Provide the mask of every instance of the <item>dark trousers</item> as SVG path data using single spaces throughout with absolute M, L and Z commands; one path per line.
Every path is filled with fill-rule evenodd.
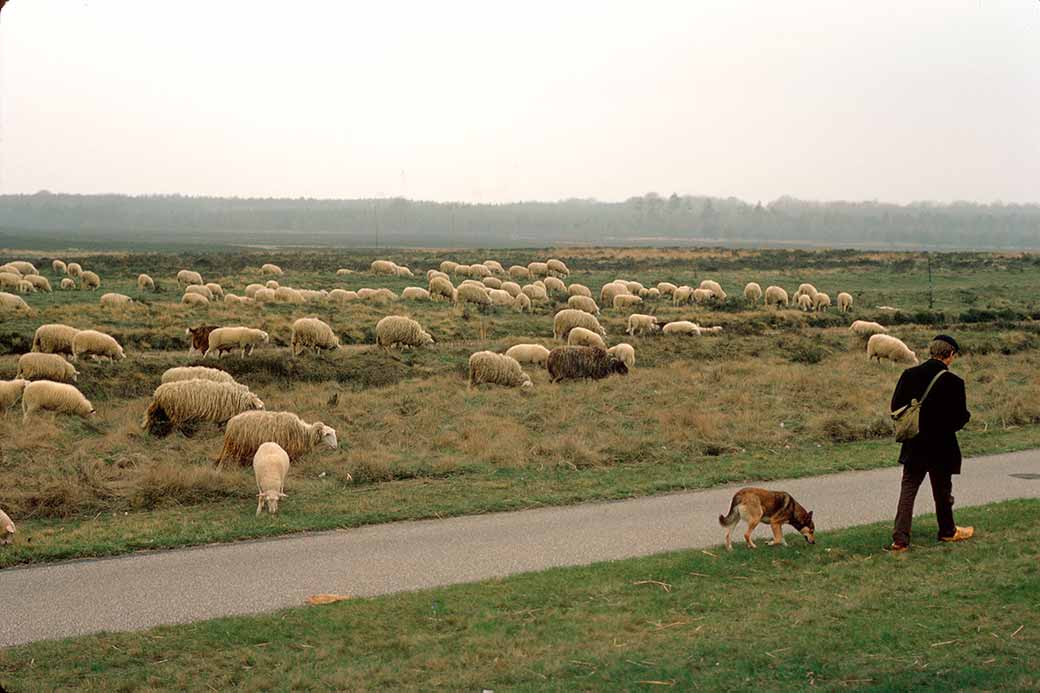
M 910 543 L 911 526 L 916 495 L 926 475 L 930 478 L 937 517 L 940 538 L 953 536 L 956 531 L 953 515 L 952 477 L 950 472 L 941 470 L 926 463 L 907 462 L 903 466 L 901 488 L 892 540 L 897 544 L 906 545 Z

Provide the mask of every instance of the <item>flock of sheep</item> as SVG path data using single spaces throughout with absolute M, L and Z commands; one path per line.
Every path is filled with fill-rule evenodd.
M 468 358 L 469 387 L 484 383 L 523 388 L 533 387 L 524 366 L 545 367 L 552 383 L 567 379 L 598 379 L 627 372 L 635 366 L 635 347 L 624 342 L 608 347 L 600 320 L 601 304 L 628 315 L 625 333 L 631 336 L 659 334 L 695 336 L 718 334 L 723 328 L 702 326 L 687 320 L 665 322 L 650 313 L 632 312 L 645 303 L 666 300 L 676 305 L 725 301 L 728 295 L 717 282 L 706 278 L 697 288 L 663 281 L 652 287 L 619 278 L 600 287 L 598 304 L 588 286 L 564 282 L 571 270 L 558 258 L 505 268 L 493 259 L 471 266 L 447 260 L 426 273 L 427 287 L 409 286 L 396 296 L 390 289 L 308 290 L 279 285 L 282 268 L 266 263 L 259 271 L 273 278 L 246 286 L 242 295 L 230 293 L 193 270 L 182 270 L 175 275 L 185 304 L 202 306 L 218 299 L 230 304 L 422 301 L 439 301 L 529 312 L 536 306 L 566 300 L 566 306 L 553 315 L 553 338 L 564 343 L 552 349 L 535 343 L 516 344 L 504 352 L 478 351 Z M 253 464 L 258 490 L 258 508 L 276 512 L 291 461 L 318 446 L 338 447 L 335 430 L 321 422 L 307 423 L 291 412 L 267 412 L 261 399 L 223 370 L 193 365 L 166 370 L 141 423 L 143 429 L 160 436 L 204 422 L 225 425 L 224 442 L 217 464 Z M 0 382 L 0 414 L 21 400 L 25 419 L 42 410 L 89 417 L 96 411 L 74 384 L 79 375 L 73 363 L 82 358 L 125 359 L 123 347 L 108 334 L 49 323 L 35 330 L 31 352 L 21 355 L 15 380 Z M 267 332 L 250 326 L 201 326 L 187 328 L 191 352 L 218 357 L 237 349 L 243 358 L 271 340 Z M 804 310 L 825 311 L 832 304 L 829 295 L 803 283 L 790 299 L 784 288 L 750 282 L 742 292 L 748 304 L 779 308 L 795 305 Z M 878 323 L 855 320 L 849 330 L 865 341 L 868 358 L 909 364 L 918 362 L 913 352 Z M 376 323 L 376 344 L 385 349 L 428 346 L 436 340 L 417 320 L 401 315 L 387 315 Z M 315 317 L 303 317 L 292 323 L 291 355 L 339 349 L 339 339 L 329 324 Z M 0 266 L 0 288 L 11 288 L 23 295 L 52 288 L 31 263 L 20 261 Z M 60 280 L 61 288 L 98 289 L 101 278 L 77 264 L 53 260 L 54 273 L 67 275 Z M 371 274 L 414 278 L 411 269 L 387 260 L 376 260 L 369 267 Z M 0 309 L 30 310 L 21 296 L 0 291 Z M 133 302 L 128 295 L 108 293 L 101 296 L 101 305 L 118 306 Z M 837 306 L 843 313 L 852 310 L 853 296 L 844 292 L 837 294 Z M 140 290 L 155 290 L 156 283 L 143 273 L 137 279 Z M 0 510 L 0 531 L 8 524 L 13 534 L 13 524 Z M 354 274 L 354 270 L 340 269 L 336 275 Z

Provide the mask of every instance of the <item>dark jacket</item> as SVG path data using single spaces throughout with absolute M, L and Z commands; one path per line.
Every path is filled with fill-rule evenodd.
M 947 371 L 935 384 L 921 408 L 919 434 L 913 439 L 902 444 L 899 461 L 903 464 L 910 462 L 927 464 L 954 474 L 960 474 L 962 456 L 956 435 L 969 421 L 970 414 L 966 406 L 965 385 L 962 379 L 948 370 L 945 364 L 935 359 L 930 359 L 919 365 L 905 370 L 898 381 L 891 403 L 892 412 L 909 403 L 913 399 L 920 400 L 933 377 L 941 371 Z

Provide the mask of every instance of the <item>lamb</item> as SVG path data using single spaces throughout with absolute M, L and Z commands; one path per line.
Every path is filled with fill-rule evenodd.
M 269 342 L 269 336 L 267 332 L 257 329 L 241 326 L 221 327 L 213 330 L 209 336 L 207 348 L 203 356 L 208 357 L 210 353 L 216 352 L 218 359 L 225 353 L 237 348 L 241 349 L 241 356 L 251 355 L 255 347 L 259 344 Z
M 580 295 L 571 295 L 567 303 L 568 307 L 584 311 L 593 315 L 599 315 L 600 310 L 594 299 L 590 296 Z
M 80 330 L 63 324 L 46 324 L 40 326 L 35 332 L 31 348 L 33 352 L 73 355 L 73 339 Z
M 692 296 L 695 302 L 699 304 L 703 304 L 707 303 L 715 298 L 715 295 L 711 289 L 703 288 L 697 288 L 692 291 Z
M 831 306 L 831 300 L 828 294 L 822 292 L 818 292 L 814 300 L 814 308 L 818 311 L 825 312 L 828 307 Z
M 338 288 L 330 291 L 328 297 L 331 301 L 342 304 L 347 302 L 354 301 L 359 299 L 357 292 Z
M 595 346 L 606 350 L 606 345 L 602 337 L 594 332 L 582 327 L 576 327 L 570 330 L 567 340 L 567 344 L 573 346 Z
M 431 300 L 431 295 L 429 291 L 420 287 L 406 287 L 401 294 L 401 298 L 404 300 Z
M 104 358 L 111 360 L 121 360 L 125 358 L 124 350 L 114 338 L 104 333 L 93 330 L 78 331 L 72 341 L 73 351 L 72 360 L 76 360 L 81 356 L 91 356 L 95 359 Z
M 162 384 L 155 390 L 152 401 L 142 419 L 141 428 L 158 437 L 166 436 L 171 427 L 178 430 L 199 422 L 223 423 L 241 412 L 264 409 L 264 403 L 245 386 L 232 382 L 218 382 L 207 379 L 192 379 L 175 381 Z
M 182 269 L 177 273 L 176 277 L 178 284 L 182 287 L 193 285 L 203 285 L 204 283 L 201 275 L 197 272 L 185 269 Z
M 630 293 L 626 284 L 619 282 L 612 282 L 602 286 L 600 292 L 600 298 L 599 303 L 606 306 L 612 306 L 614 298 L 618 295 L 626 294 Z
M 210 303 L 209 299 L 204 295 L 196 293 L 185 293 L 182 297 L 181 302 L 182 304 L 192 306 L 205 306 Z
M 100 287 L 101 281 L 98 275 L 91 271 L 83 271 L 80 276 L 81 282 L 80 286 L 81 290 L 89 289 L 93 291 Z
M 68 277 L 66 277 L 61 280 L 59 288 L 62 290 L 70 290 L 75 289 L 75 281 Z
M 33 312 L 27 303 L 19 296 L 5 292 L 0 292 L 0 309 L 15 311 L 23 310 L 29 313 Z
M 701 282 L 699 289 L 706 289 L 711 291 L 715 299 L 723 301 L 727 298 L 727 294 L 718 283 L 712 280 L 706 279 Z
M 391 261 L 385 260 L 374 260 L 370 266 L 370 270 L 373 274 L 382 275 L 390 275 L 395 276 L 397 273 L 397 265 Z
M 376 326 L 376 337 L 377 345 L 385 349 L 393 348 L 397 346 L 408 347 L 421 347 L 434 343 L 433 337 L 427 332 L 422 327 L 418 322 L 410 318 L 402 316 L 386 316 L 379 321 Z
M 221 285 L 217 283 L 213 282 L 207 282 L 204 286 L 210 291 L 212 296 L 210 300 L 217 299 L 224 299 L 225 293 Z
M 507 291 L 499 289 L 488 289 L 488 295 L 492 305 L 497 306 L 503 306 L 510 307 L 513 305 L 514 299 Z
M 28 380 L 48 380 L 58 382 L 75 382 L 78 378 L 78 373 L 74 366 L 58 354 L 31 352 L 23 354 L 19 357 L 16 378 Z
M 628 319 L 627 324 L 626 334 L 634 336 L 638 334 L 652 333 L 661 329 L 661 325 L 656 317 L 652 315 L 642 314 L 631 314 Z
M 518 283 L 510 281 L 503 281 L 500 288 L 506 291 L 514 298 L 515 298 L 522 293 L 522 288 Z
M 259 446 L 253 458 L 253 468 L 258 490 L 258 502 L 256 516 L 260 515 L 265 505 L 269 513 L 277 514 L 279 501 L 288 496 L 284 492 L 285 479 L 290 467 L 289 456 L 281 446 L 273 442 L 266 442 Z
M 293 288 L 285 286 L 279 286 L 275 291 L 275 300 L 282 303 L 303 304 L 307 301 L 302 294 L 297 290 Z
M 482 279 L 482 284 L 486 287 L 490 289 L 501 289 L 503 283 L 502 280 L 496 277 L 486 277 Z
M 175 367 L 167 369 L 162 375 L 161 380 L 162 384 L 196 379 L 209 380 L 214 382 L 237 383 L 232 375 L 225 371 L 213 368 L 198 366 L 186 366 L 182 367 Z
M 782 288 L 774 285 L 767 287 L 765 294 L 765 306 L 775 306 L 778 308 L 782 305 L 786 308 L 789 304 L 789 300 L 787 292 Z
M 531 379 L 521 368 L 519 362 L 509 356 L 488 351 L 480 351 L 471 355 L 469 359 L 469 374 L 468 387 L 472 388 L 476 384 L 484 383 L 495 384 L 511 387 L 520 387 L 524 389 L 530 389 L 533 385 Z
M 580 310 L 574 309 L 563 309 L 554 315 L 554 338 L 565 341 L 571 329 L 578 327 L 583 327 L 592 331 L 601 336 L 606 334 L 596 317 Z
M 797 302 L 799 306 L 802 310 L 807 312 L 813 310 L 814 306 L 814 301 L 812 297 L 808 294 L 802 294 L 797 298 Z
M 566 346 L 553 349 L 547 358 L 547 367 L 551 382 L 555 383 L 565 379 L 601 379 L 615 373 L 623 375 L 628 373 L 628 368 L 620 357 L 598 347 L 574 346 Z
M 865 341 L 875 334 L 880 334 L 887 333 L 888 329 L 879 323 L 875 322 L 860 320 L 854 320 L 850 326 L 850 331 L 856 336 Z
M 532 262 L 526 265 L 531 277 L 544 277 L 548 276 L 549 272 L 548 264 L 545 262 Z
M 885 334 L 873 334 L 867 342 L 867 350 L 868 360 L 875 359 L 880 363 L 882 359 L 887 359 L 897 364 L 918 365 L 918 357 L 902 341 L 895 337 Z
M 46 380 L 41 380 L 29 383 L 25 386 L 22 397 L 23 420 L 27 421 L 30 415 L 40 411 L 51 411 L 85 418 L 97 413 L 92 405 L 75 386 Z
M 335 350 L 340 348 L 339 338 L 328 324 L 318 318 L 310 317 L 297 319 L 292 325 L 291 350 L 293 356 L 298 356 L 308 349 L 313 349 L 315 353 L 325 350 Z
M 14 261 L 7 263 L 7 266 L 12 267 L 18 271 L 22 276 L 37 275 L 39 273 L 37 269 L 32 263 L 25 261 Z
M 52 269 L 55 274 L 67 274 L 67 266 L 65 262 L 59 259 L 54 259 L 52 262 Z
M 73 262 L 67 264 L 67 274 L 71 277 L 79 277 L 82 273 L 82 266 L 78 263 Z
M 620 343 L 608 349 L 607 352 L 613 355 L 624 363 L 627 369 L 631 371 L 634 367 L 635 361 L 635 352 L 634 347 L 626 343 Z
M 7 514 L 0 508 L 0 545 L 6 545 L 12 543 L 17 530 L 13 522 Z
M 800 284 L 793 297 L 793 300 L 799 301 L 801 295 L 807 295 L 814 301 L 817 293 L 818 293 L 816 289 L 812 284 L 806 283 Z
M 511 347 L 505 352 L 505 355 L 516 360 L 519 363 L 523 364 L 528 363 L 540 366 L 545 367 L 549 353 L 549 349 L 542 345 L 538 344 L 519 344 Z
M 563 261 L 555 258 L 552 258 L 547 260 L 546 264 L 549 272 L 554 276 L 566 277 L 570 275 L 570 270 Z
M 151 291 L 155 291 L 155 284 L 153 279 L 147 274 L 138 274 L 137 281 L 138 290 L 144 291 L 146 290 Z
M 108 307 L 122 307 L 133 303 L 133 299 L 130 297 L 123 294 L 115 293 L 106 293 L 101 296 L 99 302 L 101 306 Z
M 443 298 L 454 302 L 454 298 L 455 290 L 450 280 L 444 277 L 437 276 L 430 279 L 428 290 L 430 295 L 433 300 L 438 300 Z
M 749 282 L 744 289 L 744 297 L 753 307 L 762 298 L 763 294 L 761 287 L 757 282 Z
M 619 294 L 613 298 L 612 304 L 613 310 L 624 311 L 642 303 L 643 303 L 643 299 L 637 295 L 625 294 Z
M 702 333 L 702 328 L 698 325 L 690 321 L 676 321 L 665 324 L 661 333 L 669 335 L 692 336 L 700 336 Z
M 48 279 L 40 275 L 35 275 L 31 274 L 25 276 L 23 279 L 28 282 L 34 289 L 48 293 L 52 291 L 52 289 Z
M 837 301 L 840 312 L 844 313 L 847 312 L 851 312 L 853 304 L 853 299 L 852 295 L 846 292 L 840 292 L 837 296 Z
M 544 279 L 544 283 L 548 294 L 557 294 L 568 295 L 568 291 L 566 285 L 558 278 L 554 276 L 549 276 Z
M 455 293 L 455 304 L 468 303 L 472 303 L 484 306 L 491 306 L 491 301 L 485 288 L 471 284 L 462 284 L 457 289 Z
M 521 292 L 530 299 L 532 303 L 537 302 L 541 303 L 548 301 L 548 294 L 544 286 L 541 286 L 537 284 L 529 284 L 522 287 Z
M 515 279 L 530 279 L 531 274 L 528 268 L 520 265 L 514 265 L 509 268 L 508 272 L 509 276 Z
M 524 293 L 520 293 L 514 297 L 513 308 L 516 312 L 531 312 L 532 303 L 530 297 Z
M 0 380 L 0 416 L 6 415 L 6 412 L 17 403 L 29 381 L 24 379 L 13 379 L 15 380 L 5 381 Z
M 691 287 L 686 285 L 678 287 L 672 292 L 673 304 L 675 306 L 689 304 L 693 298 L 695 290 Z
M 229 419 L 225 432 L 223 447 L 216 462 L 219 467 L 225 463 L 248 464 L 264 442 L 275 442 L 283 448 L 293 461 L 320 445 L 334 450 L 339 446 L 335 430 L 319 421 L 309 424 L 292 412 L 247 411 Z
M 279 266 L 272 263 L 265 263 L 260 267 L 261 274 L 268 275 L 280 276 L 284 274 L 283 270 Z
M 29 281 L 24 279 L 20 279 L 17 284 L 17 289 L 18 293 L 25 294 L 35 293 L 36 289 L 34 285 Z
M 396 276 L 410 278 L 414 277 L 413 272 L 408 267 L 404 266 L 396 266 Z

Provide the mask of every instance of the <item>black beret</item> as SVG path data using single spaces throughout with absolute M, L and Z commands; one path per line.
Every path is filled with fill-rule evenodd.
M 942 341 L 948 344 L 953 348 L 955 353 L 960 353 L 960 348 L 958 344 L 954 338 L 945 334 L 941 334 L 934 337 L 932 341 Z

